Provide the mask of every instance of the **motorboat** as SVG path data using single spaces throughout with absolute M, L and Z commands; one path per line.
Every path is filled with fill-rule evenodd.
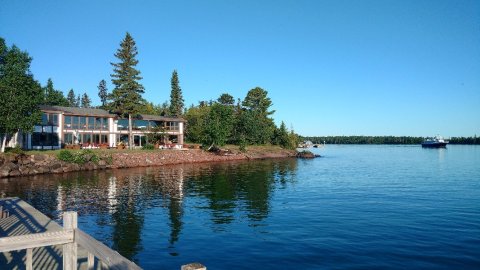
M 443 138 L 439 136 L 434 136 L 436 137 L 429 137 L 424 140 L 424 142 L 422 142 L 422 147 L 433 148 L 445 148 L 448 143 L 449 142 L 443 139 Z

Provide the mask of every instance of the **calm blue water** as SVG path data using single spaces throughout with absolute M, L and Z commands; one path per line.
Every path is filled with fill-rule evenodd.
M 287 159 L 213 164 L 203 164 L 95 172 L 72 173 L 60 176 L 42 176 L 4 180 L 0 184 L 0 191 L 3 196 L 19 196 L 56 219 L 65 210 L 79 210 L 79 227 L 114 248 L 146 269 L 179 269 L 182 264 L 199 261 L 212 269 L 474 269 L 480 269 L 480 147 L 449 145 L 447 149 L 423 149 L 417 146 L 328 146 L 313 150 L 325 157 L 312 160 Z

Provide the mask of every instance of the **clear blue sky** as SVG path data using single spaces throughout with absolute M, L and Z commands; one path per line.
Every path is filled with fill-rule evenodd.
M 134 37 L 138 48 L 139 69 L 142 73 L 146 99 L 155 103 L 169 101 L 171 72 L 178 69 L 181 88 L 187 105 L 203 100 L 215 99 L 224 91 L 242 100 L 250 89 L 259 86 L 267 90 L 274 104 L 276 123 L 283 121 L 301 135 L 401 135 L 424 136 L 440 134 L 444 136 L 480 136 L 480 1 L 420 1 L 416 0 L 340 1 L 302 0 L 264 1 L 207 1 L 50 1 L 0 0 L 0 35 L 10 45 L 15 44 L 33 57 L 31 71 L 44 86 L 48 78 L 52 78 L 56 88 L 66 93 L 72 88 L 77 93 L 86 92 L 98 105 L 97 86 L 101 79 L 107 80 L 110 92 L 112 67 L 109 62 L 116 62 L 114 55 L 127 31 Z

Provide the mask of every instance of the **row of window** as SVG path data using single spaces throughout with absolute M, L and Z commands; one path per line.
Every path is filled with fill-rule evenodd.
M 32 135 L 32 146 L 59 146 L 59 137 L 57 133 L 39 132 L 33 132 Z
M 65 129 L 78 129 L 99 130 L 108 130 L 108 118 L 98 117 L 73 116 L 65 116 L 64 125 L 65 123 Z
M 104 134 L 78 134 L 77 138 L 74 133 L 65 133 L 64 136 L 64 143 L 67 144 L 78 144 L 76 143 L 83 144 L 102 144 L 106 143 L 107 144 L 109 143 L 108 139 L 108 135 Z
M 42 125 L 51 125 L 58 126 L 58 114 L 43 113 L 42 116 Z
M 132 120 L 133 125 L 132 128 L 134 130 L 150 130 L 155 129 L 160 127 L 167 131 L 178 131 L 179 129 L 179 122 L 169 122 L 159 121 L 137 120 Z M 118 122 L 118 130 L 128 130 L 128 119 L 119 119 Z
M 99 130 L 108 130 L 108 118 L 100 117 L 72 116 L 64 116 L 64 129 Z M 133 120 L 133 130 L 151 130 L 160 127 L 167 131 L 179 131 L 179 122 L 150 121 L 146 120 Z M 49 125 L 58 126 L 58 114 L 42 113 L 42 125 Z M 128 119 L 118 119 L 118 130 L 128 130 Z

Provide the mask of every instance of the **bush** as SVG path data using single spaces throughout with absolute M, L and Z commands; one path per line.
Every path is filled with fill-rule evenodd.
M 145 150 L 154 150 L 155 148 L 153 144 L 147 144 L 143 146 L 142 149 Z
M 18 145 L 16 145 L 16 146 L 12 148 L 13 147 L 6 147 L 5 149 L 5 153 L 19 154 L 22 155 L 20 154 L 25 154 L 24 150 Z
M 57 157 L 59 160 L 71 163 L 74 163 L 74 156 L 71 151 L 65 150 L 61 150 L 57 155 Z
M 73 152 L 68 150 L 62 150 L 58 153 L 57 158 L 62 161 L 79 164 L 84 164 L 90 161 L 95 162 L 93 163 L 98 163 L 101 159 L 95 152 L 89 149 Z

